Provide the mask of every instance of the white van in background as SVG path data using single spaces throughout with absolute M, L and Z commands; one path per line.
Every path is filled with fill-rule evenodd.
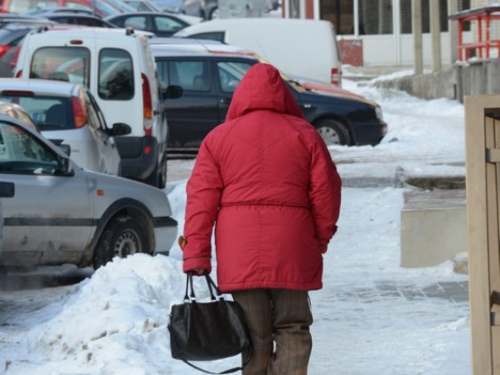
M 184 37 L 200 39 L 210 39 L 246 48 L 253 51 L 287 74 L 295 78 L 304 78 L 341 85 L 342 65 L 335 30 L 331 22 L 323 20 L 268 18 L 238 18 L 236 19 L 218 19 L 187 27 L 172 36 L 177 37 Z
M 16 64 L 15 78 L 37 78 L 58 80 L 81 84 L 87 86 L 97 102 L 105 117 L 107 124 L 111 127 L 116 123 L 126 124 L 131 127 L 131 134 L 113 137 L 121 158 L 120 176 L 135 179 L 163 189 L 166 185 L 167 153 L 167 138 L 168 132 L 166 114 L 163 108 L 158 85 L 156 67 L 146 38 L 154 34 L 137 32 L 132 29 L 115 29 L 84 27 L 80 28 L 63 28 L 31 32 L 24 38 Z

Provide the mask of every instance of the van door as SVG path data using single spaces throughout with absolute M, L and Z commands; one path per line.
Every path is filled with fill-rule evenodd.
M 183 87 L 183 95 L 176 99 L 168 99 L 164 101 L 167 114 L 169 129 L 169 148 L 198 148 L 205 137 L 220 122 L 218 111 L 217 92 L 215 88 L 213 76 L 208 60 L 193 57 L 177 58 L 157 57 L 156 62 L 161 88 L 166 89 L 170 85 L 177 85 Z
M 136 129 L 142 129 L 142 119 L 143 115 L 142 111 L 127 110 L 127 109 L 142 108 L 142 94 L 140 69 L 133 69 L 134 64 L 140 65 L 133 58 L 129 51 L 120 45 L 122 41 L 117 38 L 113 41 L 116 46 L 109 48 L 109 41 L 96 41 L 98 48 L 96 49 L 97 59 L 97 67 L 92 71 L 91 78 L 91 91 L 99 105 L 105 116 L 107 124 L 111 127 L 115 123 L 125 123 Z M 138 107 L 136 101 L 140 102 Z

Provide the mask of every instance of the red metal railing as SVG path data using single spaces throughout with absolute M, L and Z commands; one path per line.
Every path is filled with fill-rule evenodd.
M 447 18 L 458 21 L 458 51 L 459 61 L 465 61 L 472 57 L 476 57 L 480 59 L 490 58 L 491 54 L 491 49 L 497 49 L 497 57 L 500 50 L 500 39 L 491 39 L 491 29 L 492 21 L 496 21 L 500 20 L 500 5 L 494 5 L 485 7 L 471 9 L 452 14 Z M 471 43 L 465 43 L 463 35 L 464 33 L 464 26 L 466 22 L 471 22 L 471 26 L 476 25 L 477 29 L 477 40 Z

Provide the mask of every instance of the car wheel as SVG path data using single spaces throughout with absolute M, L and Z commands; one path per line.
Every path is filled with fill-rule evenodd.
M 346 128 L 343 124 L 337 121 L 330 119 L 325 119 L 319 121 L 315 126 L 321 136 L 325 142 L 327 146 L 334 145 L 348 145 L 351 143 L 349 133 Z
M 210 12 L 209 16 L 209 20 L 216 19 L 220 18 L 219 17 L 219 11 L 218 7 L 213 8 Z
M 124 257 L 137 253 L 151 253 L 151 251 L 145 230 L 139 222 L 129 217 L 121 217 L 115 219 L 110 222 L 104 231 L 98 244 L 94 252 L 93 259 L 93 267 L 96 269 L 111 261 L 115 256 Z

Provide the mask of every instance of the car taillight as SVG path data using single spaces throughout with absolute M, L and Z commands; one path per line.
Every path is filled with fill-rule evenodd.
M 87 119 L 86 112 L 79 97 L 73 96 L 72 99 L 73 114 L 74 116 L 75 128 L 79 128 L 83 127 L 87 122 Z
M 8 52 L 11 48 L 11 46 L 5 45 L 0 45 L 0 57 L 1 57 Z
M 19 70 L 15 76 L 15 78 L 20 78 L 22 75 L 22 70 Z
M 145 74 L 141 73 L 142 83 L 143 105 L 143 113 L 144 129 L 145 135 L 150 136 L 152 135 L 152 123 L 153 113 L 151 93 L 149 81 Z
M 20 53 L 21 47 L 20 43 L 19 45 L 17 45 L 14 51 L 13 57 L 11 61 L 10 62 L 10 66 L 12 69 L 13 71 L 16 66 L 18 58 Z M 19 78 L 18 76 L 17 78 Z
M 331 71 L 331 83 L 337 85 L 337 86 L 341 86 L 341 77 L 340 73 L 339 68 L 332 68 Z

